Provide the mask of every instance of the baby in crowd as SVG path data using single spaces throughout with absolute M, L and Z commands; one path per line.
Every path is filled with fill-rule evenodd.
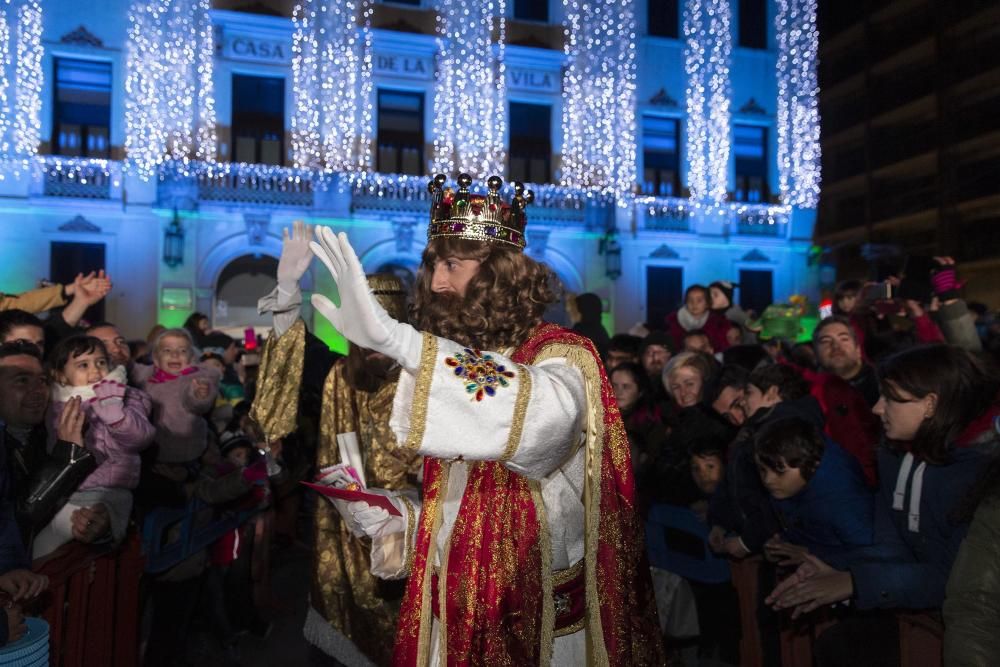
M 97 467 L 81 484 L 66 504 L 36 537 L 33 546 L 33 558 L 40 558 L 73 539 L 72 515 L 81 508 L 102 504 L 108 509 L 113 540 L 119 541 L 125 534 L 132 505 L 132 490 L 138 485 L 141 470 L 140 452 L 152 442 L 154 429 L 148 418 L 151 406 L 148 396 L 127 386 L 125 366 L 113 366 L 102 340 L 91 336 L 77 335 L 61 340 L 51 353 L 50 370 L 52 381 L 48 425 L 50 448 L 58 438 L 85 447 L 96 457 Z

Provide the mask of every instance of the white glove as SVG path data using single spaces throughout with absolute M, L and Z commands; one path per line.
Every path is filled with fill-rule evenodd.
M 343 489 L 356 482 L 351 475 L 345 471 L 347 464 L 338 464 L 321 470 L 321 475 L 314 481 L 319 484 Z M 353 503 L 327 496 L 327 500 L 331 502 L 341 516 L 350 532 L 356 537 L 361 537 L 366 534 L 355 524 L 353 514 L 348 507 L 353 504 L 361 504 L 367 507 L 367 503 Z
M 397 533 L 404 532 L 406 528 L 407 507 L 398 497 L 379 489 L 368 489 L 368 492 L 386 496 L 396 509 L 400 511 L 401 516 L 392 515 L 386 510 L 380 507 L 372 506 L 365 502 L 355 502 L 349 503 L 348 508 L 352 515 L 353 522 L 352 533 L 356 529 L 371 538 L 382 538 Z
M 320 469 L 320 475 L 316 478 L 315 483 L 327 486 L 343 489 L 347 488 L 349 484 L 356 482 L 346 470 L 348 464 L 338 464 Z
M 360 347 L 382 353 L 398 362 L 407 370 L 414 371 L 419 367 L 422 342 L 420 333 L 410 325 L 401 323 L 390 317 L 371 292 L 364 271 L 345 233 L 335 234 L 327 227 L 316 227 L 316 241 L 310 244 L 313 254 L 321 260 L 328 269 L 337 285 L 340 298 L 340 307 L 335 306 L 327 297 L 316 293 L 312 297 L 312 304 L 343 336 Z
M 288 295 L 292 294 L 298 287 L 299 281 L 309 267 L 313 257 L 309 247 L 311 232 L 310 226 L 301 221 L 295 221 L 293 224 L 291 237 L 287 228 L 283 229 L 283 239 L 282 250 L 277 270 L 277 279 L 279 288 Z

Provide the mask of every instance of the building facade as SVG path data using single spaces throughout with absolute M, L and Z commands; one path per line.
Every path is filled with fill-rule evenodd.
M 906 257 L 916 255 L 952 255 L 958 260 L 962 277 L 969 280 L 965 297 L 999 307 L 996 287 L 1000 282 L 1000 198 L 996 192 L 1000 171 L 1000 123 L 995 109 L 1000 108 L 1000 62 L 995 55 L 1000 44 L 1000 7 L 994 2 L 935 2 L 931 0 L 892 0 L 866 3 L 827 3 L 821 13 L 821 62 L 819 73 L 822 86 L 824 189 L 817 222 L 816 241 L 829 249 L 829 261 L 837 264 L 846 278 L 876 277 L 901 265 Z
M 624 330 L 637 322 L 657 320 L 677 306 L 687 285 L 725 278 L 741 284 L 736 297 L 755 309 L 797 293 L 816 294 L 818 277 L 809 255 L 820 181 L 815 71 L 815 1 L 799 0 L 611 0 L 605 2 L 494 0 L 476 8 L 456 0 L 279 2 L 5 0 L 0 145 L 0 291 L 15 292 L 103 265 L 116 281 L 105 313 L 132 337 L 143 336 L 155 322 L 176 326 L 195 310 L 207 313 L 216 327 L 266 326 L 253 309 L 273 277 L 282 231 L 298 218 L 348 232 L 367 271 L 392 270 L 411 276 L 418 266 L 428 216 L 427 181 L 430 173 L 470 171 L 479 183 L 493 173 L 530 183 L 537 200 L 529 210 L 528 253 L 550 265 L 570 292 L 597 292 L 605 301 L 609 329 Z M 314 267 L 303 283 L 306 290 L 334 291 L 330 278 Z M 337 346 L 337 335 L 317 320 L 318 334 Z

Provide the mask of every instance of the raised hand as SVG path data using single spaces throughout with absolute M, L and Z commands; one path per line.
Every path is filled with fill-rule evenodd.
M 111 290 L 113 284 L 103 269 L 96 273 L 92 272 L 86 276 L 78 275 L 74 282 L 75 288 L 74 299 L 80 299 L 89 306 L 97 303 L 107 295 Z
M 211 383 L 206 380 L 196 378 L 192 380 L 191 387 L 191 394 L 196 400 L 203 401 L 209 398 L 211 390 Z
M 314 294 L 311 300 L 314 307 L 346 338 L 360 347 L 382 353 L 397 361 L 407 369 L 414 370 L 419 366 L 421 342 L 418 332 L 409 325 L 402 324 L 390 317 L 371 292 L 359 260 L 345 233 L 335 235 L 328 227 L 317 227 L 316 240 L 309 245 L 313 254 L 323 262 L 336 283 L 341 302 L 339 307 L 324 295 Z
M 105 423 L 109 425 L 117 424 L 125 417 L 124 408 L 124 400 L 126 392 L 126 386 L 119 382 L 107 378 L 94 385 L 95 396 L 90 405 L 95 414 Z
M 75 444 L 79 446 L 83 446 L 83 428 L 85 421 L 85 416 L 80 397 L 76 396 L 68 400 L 59 416 L 57 427 L 57 435 L 58 439 Z
M 313 229 L 302 221 L 298 220 L 293 223 L 291 235 L 286 227 L 283 231 L 283 243 L 277 271 L 277 280 L 280 288 L 287 292 L 292 292 L 314 258 L 310 248 L 310 243 Z

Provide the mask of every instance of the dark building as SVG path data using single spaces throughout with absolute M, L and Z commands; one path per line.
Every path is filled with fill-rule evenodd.
M 823 187 L 815 234 L 816 243 L 828 249 L 841 277 L 867 277 L 899 264 L 905 255 L 952 255 L 960 262 L 960 275 L 970 280 L 965 296 L 1000 307 L 1000 210 L 1000 4 L 994 0 L 821 0 L 819 9 Z

